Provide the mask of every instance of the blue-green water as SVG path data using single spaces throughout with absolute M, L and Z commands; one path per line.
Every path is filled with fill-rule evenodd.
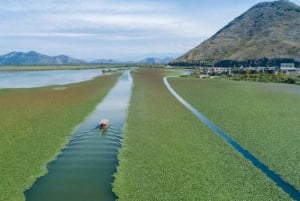
M 87 69 L 83 70 L 60 70 L 26 71 L 6 71 L 0 72 L 0 88 L 26 88 L 39 87 L 53 85 L 60 85 L 79 82 L 92 79 L 97 76 L 102 75 L 102 70 L 98 69 Z
M 112 191 L 113 174 L 115 173 L 118 163 L 117 156 L 121 143 L 122 134 L 121 132 L 124 124 L 131 95 L 132 79 L 129 72 L 127 70 L 120 78 L 118 82 L 102 102 L 98 105 L 93 113 L 84 121 L 70 138 L 69 142 L 54 161 L 48 164 L 48 173 L 37 180 L 31 188 L 24 192 L 27 201 L 106 201 L 115 200 L 116 198 Z M 96 128 L 102 118 L 109 119 L 110 126 L 104 133 Z

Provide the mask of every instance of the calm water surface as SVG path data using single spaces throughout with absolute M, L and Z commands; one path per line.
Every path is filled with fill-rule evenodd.
M 62 85 L 64 84 L 80 82 L 91 79 L 102 74 L 102 70 L 98 69 L 89 69 L 85 70 L 57 70 L 35 71 L 18 71 L 0 72 L 0 88 L 28 88 L 45 86 L 52 85 Z
M 24 192 L 27 201 L 109 201 L 117 199 L 112 191 L 113 174 L 115 173 L 118 164 L 117 155 L 120 147 L 122 135 L 121 131 L 125 122 L 129 102 L 131 97 L 132 79 L 129 72 L 127 70 L 120 78 L 118 82 L 102 102 L 98 104 L 95 110 L 80 126 L 72 136 L 71 134 L 70 141 L 54 161 L 48 164 L 48 173 L 44 176 L 38 179 L 30 189 Z M 103 132 L 96 128 L 102 118 L 107 118 L 110 122 L 110 126 L 107 131 Z

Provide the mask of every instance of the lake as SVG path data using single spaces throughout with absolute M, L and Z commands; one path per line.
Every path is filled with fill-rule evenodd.
M 53 85 L 62 85 L 72 83 L 80 82 L 91 79 L 97 76 L 102 75 L 102 69 L 88 69 L 86 70 L 57 70 L 35 71 L 16 71 L 0 72 L 0 88 L 26 88 L 39 87 Z

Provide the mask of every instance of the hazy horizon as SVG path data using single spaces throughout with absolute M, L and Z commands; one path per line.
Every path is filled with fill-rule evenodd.
M 15 51 L 27 52 L 32 50 L 52 56 L 64 54 L 75 58 L 87 60 L 99 59 L 136 60 L 148 57 L 176 57 L 191 49 L 215 33 L 224 26 L 256 4 L 263 1 L 257 0 L 247 0 L 243 1 L 233 0 L 205 0 L 200 2 L 195 0 L 167 0 L 163 1 L 155 0 L 104 0 L 100 1 L 94 0 L 76 0 L 72 1 L 62 0 L 25 0 L 21 2 L 13 0 L 0 3 L 0 18 L 2 23 L 0 37 L 1 48 L 0 55 Z M 292 3 L 300 4 L 300 0 L 293 0 Z

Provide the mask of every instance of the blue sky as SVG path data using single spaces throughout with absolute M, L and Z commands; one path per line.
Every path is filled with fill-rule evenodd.
M 13 51 L 28 51 L 33 50 L 50 55 L 65 54 L 77 58 L 89 60 L 103 58 L 110 58 L 122 60 L 139 59 L 150 56 L 162 57 L 167 56 L 179 56 L 199 44 L 235 18 L 260 1 L 261 0 L 21 0 L 1 0 L 0 5 L 0 55 Z M 296 4 L 300 5 L 300 0 L 292 0 Z

